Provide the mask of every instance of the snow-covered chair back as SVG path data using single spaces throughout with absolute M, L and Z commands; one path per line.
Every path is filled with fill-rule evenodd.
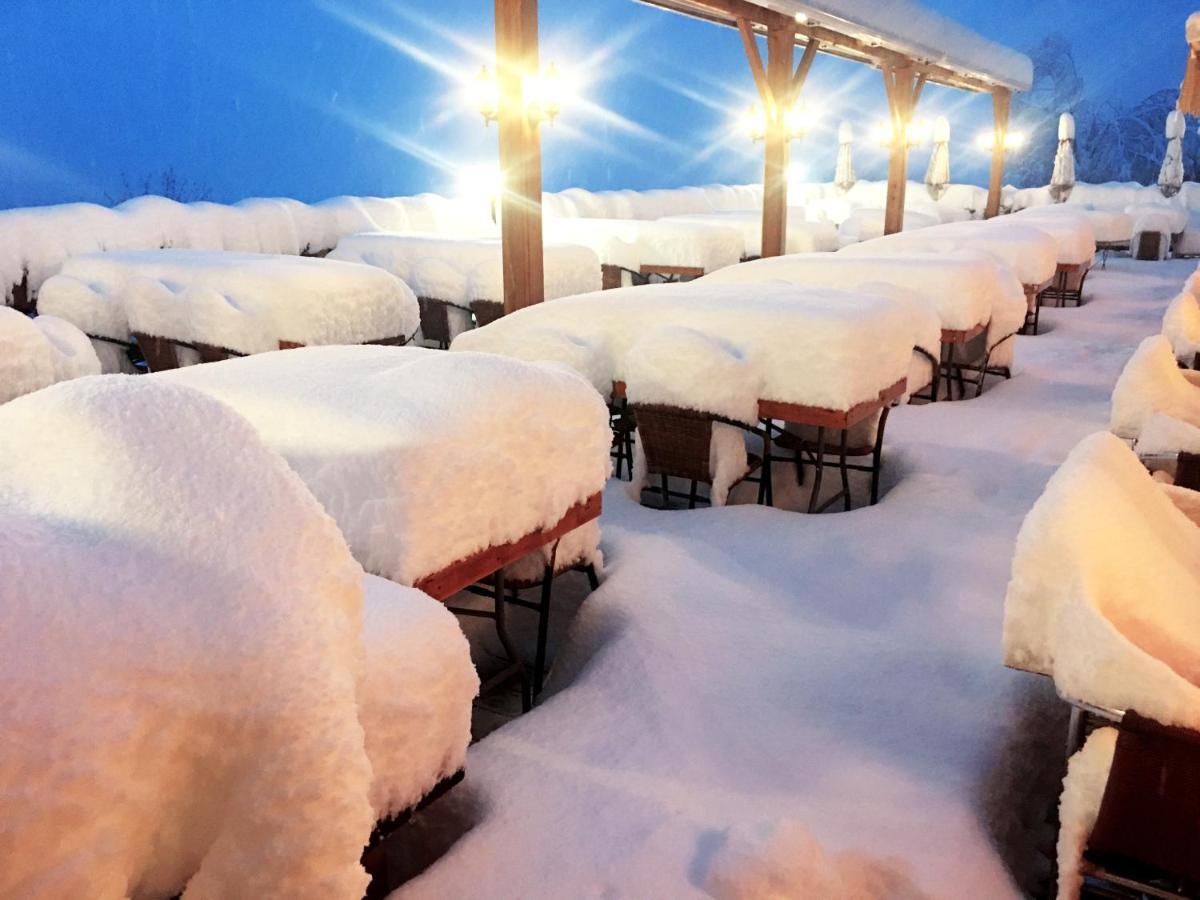
M 1163 635 L 1185 622 L 1190 635 L 1200 634 L 1200 529 L 1180 511 L 1131 450 L 1112 434 L 1098 433 L 1085 438 L 1067 457 L 1027 516 L 1019 532 L 1005 604 L 1003 643 L 1006 665 L 1063 678 L 1059 686 L 1076 698 L 1099 704 L 1121 706 L 1102 674 L 1090 670 L 1117 645 L 1129 642 L 1169 659 L 1177 652 L 1200 661 L 1200 648 L 1180 634 L 1173 649 Z M 1181 663 L 1189 677 L 1200 676 L 1200 667 Z
M 712 505 L 724 505 L 731 487 L 750 470 L 743 433 L 757 422 L 758 400 L 762 386 L 759 371 L 738 347 L 716 336 L 682 326 L 666 326 L 650 331 L 631 348 L 624 362 L 627 399 L 634 408 L 639 430 L 634 466 L 633 490 L 639 490 L 649 474 L 674 475 L 711 484 Z
M 0 404 L 58 382 L 88 375 L 100 374 L 101 364 L 87 337 L 70 323 L 52 316 L 42 316 L 32 319 L 13 309 L 0 306 Z
M 1186 289 L 1178 294 L 1168 306 L 1163 318 L 1162 333 L 1168 340 L 1177 359 L 1181 364 L 1195 368 L 1197 357 L 1200 352 L 1200 300 L 1190 291 Z
M 0 830 L 0 896 L 172 896 L 187 886 L 188 896 L 361 896 L 368 880 L 358 861 L 374 819 L 368 796 L 372 778 L 356 708 L 356 683 L 361 667 L 362 574 L 332 520 L 278 455 L 264 447 L 249 424 L 220 403 L 188 389 L 145 378 L 102 376 L 62 384 L 0 406 L 0 593 L 5 602 L 0 637 L 0 807 L 22 811 Z
M 1124 367 L 1113 390 L 1110 417 L 1110 429 L 1117 435 L 1128 440 L 1136 440 L 1147 420 L 1155 413 L 1160 413 L 1200 426 L 1200 374 L 1180 369 L 1170 340 L 1164 335 L 1155 335 L 1144 339 Z

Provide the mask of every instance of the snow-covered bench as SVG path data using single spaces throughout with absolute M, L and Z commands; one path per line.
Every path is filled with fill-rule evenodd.
M 915 253 L 902 255 L 799 254 L 754 261 L 704 277 L 701 284 L 760 284 L 778 282 L 817 288 L 869 289 L 872 284 L 884 283 L 908 289 L 936 314 L 941 324 L 942 353 L 948 376 L 955 376 L 965 367 L 978 372 L 977 395 L 987 373 L 1011 375 L 1014 337 L 1025 321 L 1026 301 L 1022 287 L 1010 270 L 982 254 L 965 251 L 952 254 Z
M 441 600 L 506 568 L 598 518 L 601 492 L 610 471 L 608 411 L 593 387 L 568 370 L 480 354 L 448 354 L 420 347 L 305 347 L 180 369 L 153 377 L 202 390 L 246 416 L 265 443 L 283 456 L 341 528 L 354 555 L 368 572 L 421 590 Z M 502 605 L 497 597 L 498 629 L 507 642 Z
M 641 285 L 655 278 L 670 280 L 693 278 L 737 263 L 745 253 L 745 245 L 741 230 L 733 225 L 655 220 L 572 217 L 555 218 L 547 217 L 543 224 L 547 239 L 586 246 L 595 253 L 603 269 L 602 287 L 615 289 L 627 280 Z
M 30 318 L 14 309 L 0 306 L 0 404 L 58 382 L 89 375 L 100 374 L 101 364 L 87 336 L 68 322 L 53 316 Z
M 837 251 L 839 245 L 837 229 L 831 222 L 807 220 L 803 207 L 788 207 L 785 254 Z M 666 217 L 658 221 L 716 225 L 735 228 L 741 233 L 744 246 L 742 256 L 748 260 L 762 256 L 762 212 L 758 210 L 726 210 L 705 214 L 697 214 Z
M 538 357 L 529 345 L 550 332 L 561 336 L 547 346 L 551 359 L 573 364 L 564 348 L 576 346 L 580 369 L 603 393 L 609 384 L 615 400 L 624 397 L 625 361 L 632 346 L 645 335 L 665 325 L 683 325 L 736 347 L 753 363 L 744 370 L 759 384 L 758 418 L 810 425 L 817 430 L 817 473 L 822 472 L 824 452 L 837 453 L 856 425 L 873 419 L 903 395 L 923 388 L 933 379 L 932 367 L 940 346 L 940 324 L 934 312 L 906 292 L 887 285 L 856 291 L 804 288 L 782 284 L 708 285 L 703 279 L 691 283 L 614 289 L 529 307 L 480 329 L 460 335 L 450 349 L 480 351 L 529 359 Z
M 135 337 L 151 369 L 175 368 L 178 364 L 315 344 L 404 343 L 416 333 L 419 316 L 416 297 L 398 278 L 372 267 L 324 259 L 215 251 L 160 250 L 86 255 L 69 258 L 62 271 L 41 286 L 40 309 L 70 321 L 94 339 L 106 371 L 122 371 L 125 350 Z
M 0 590 L 5 624 L 0 633 L 0 804 L 7 812 L 0 834 L 0 896 L 174 896 L 187 887 L 190 896 L 362 896 L 368 880 L 359 861 L 375 823 L 413 806 L 464 765 L 477 679 L 458 623 L 436 601 L 412 589 L 367 578 L 338 530 L 301 482 L 238 415 L 202 394 L 150 378 L 94 377 L 54 386 L 0 406 Z M 48 446 L 68 446 L 71 453 L 46 453 Z
M 350 235 L 341 239 L 327 258 L 375 266 L 400 278 L 416 293 L 422 304 L 422 337 L 444 346 L 459 332 L 471 326 L 471 315 L 482 321 L 502 313 L 504 290 L 502 250 L 499 237 L 460 237 L 398 232 L 374 232 Z M 573 243 L 549 241 L 543 247 L 543 268 L 546 300 L 601 288 L 600 262 L 589 248 Z
M 1200 372 L 1179 368 L 1170 342 L 1163 334 L 1145 338 L 1127 362 L 1118 379 L 1112 394 L 1110 428 L 1117 435 L 1129 441 L 1136 440 L 1150 417 L 1157 413 L 1200 426 Z

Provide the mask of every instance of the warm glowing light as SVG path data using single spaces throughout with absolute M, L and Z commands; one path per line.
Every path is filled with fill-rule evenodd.
M 1019 150 L 1025 145 L 1027 138 L 1021 131 L 1007 131 L 1004 136 L 1004 151 L 1009 152 Z M 982 151 L 990 152 L 994 149 L 996 141 L 996 131 L 981 132 L 976 139 L 976 146 Z
M 806 166 L 798 162 L 793 162 L 788 167 L 786 174 L 788 188 L 790 193 L 797 193 L 807 183 L 808 173 Z
M 498 198 L 503 189 L 504 178 L 499 166 L 486 164 L 462 166 L 459 170 L 457 180 L 457 192 L 460 198 L 494 200 Z
M 483 117 L 486 124 L 497 119 L 499 113 L 500 101 L 499 86 L 494 72 L 484 65 L 474 79 L 468 83 L 467 89 L 470 101 Z
M 802 139 L 814 126 L 819 116 L 817 109 L 798 103 L 790 106 L 783 112 L 782 123 L 788 139 Z M 760 105 L 756 104 L 747 108 L 739 120 L 739 130 L 755 141 L 765 139 L 769 126 L 767 114 Z
M 807 14 L 803 12 L 797 12 L 794 16 L 796 23 L 802 25 L 807 24 L 808 18 Z

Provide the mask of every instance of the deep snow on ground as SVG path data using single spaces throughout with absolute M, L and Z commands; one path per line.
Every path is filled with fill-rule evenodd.
M 490 734 L 470 750 L 466 782 L 429 811 L 448 820 L 475 823 L 428 871 L 396 892 L 398 897 L 642 897 L 733 896 L 775 866 L 793 878 L 806 864 L 787 836 L 810 831 L 831 852 L 848 851 L 885 861 L 884 895 L 901 896 L 905 879 L 933 897 L 1006 897 L 1035 886 L 1047 846 L 1045 816 L 1055 799 L 1062 763 L 1062 713 L 1046 680 L 1002 668 L 1000 643 L 1003 603 L 1016 530 L 1056 466 L 1083 435 L 1106 427 L 1111 386 L 1140 339 L 1158 330 L 1165 305 L 1195 266 L 1192 262 L 1144 263 L 1115 259 L 1089 277 L 1084 307 L 1043 311 L 1043 335 L 1018 339 L 1018 376 L 971 401 L 900 408 L 888 423 L 886 494 L 877 507 L 815 516 L 748 506 L 665 512 L 636 506 L 615 481 L 607 489 L 603 522 L 607 578 L 584 603 L 561 645 L 548 697 L 539 708 Z M 826 896 L 816 862 L 796 896 Z

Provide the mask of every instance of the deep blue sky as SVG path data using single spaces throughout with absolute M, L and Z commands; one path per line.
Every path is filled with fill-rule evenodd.
M 493 48 L 491 0 L 3 0 L 3 75 L 0 87 L 0 207 L 107 198 L 169 169 L 221 202 L 256 195 L 287 195 L 310 201 L 337 194 L 404 194 L 430 190 L 453 191 L 459 166 L 495 161 L 495 131 L 462 103 L 454 75 L 473 73 Z M 752 82 L 735 32 L 622 0 L 541 0 L 542 59 L 578 71 L 586 100 L 568 109 L 544 140 L 546 189 L 673 186 L 714 181 L 754 181 L 760 177 L 759 149 L 730 132 L 730 117 L 752 100 Z M 1022 49 L 1055 29 L 1071 36 L 1089 96 L 1133 103 L 1156 89 L 1178 85 L 1184 56 L 1183 23 L 1195 0 L 1154 0 L 1133 6 L 1122 0 L 927 0 L 929 5 L 1000 41 Z M 792 147 L 815 179 L 831 177 L 837 122 L 846 117 L 860 124 L 860 135 L 885 110 L 881 78 L 874 70 L 819 56 L 805 94 L 825 109 L 823 131 Z M 956 179 L 979 178 L 983 162 L 968 144 L 991 111 L 987 99 L 931 87 L 922 99 L 922 115 L 948 114 L 955 126 L 953 156 Z M 884 155 L 862 143 L 857 156 L 860 178 L 883 175 Z M 917 152 L 912 171 L 924 170 L 924 154 Z

